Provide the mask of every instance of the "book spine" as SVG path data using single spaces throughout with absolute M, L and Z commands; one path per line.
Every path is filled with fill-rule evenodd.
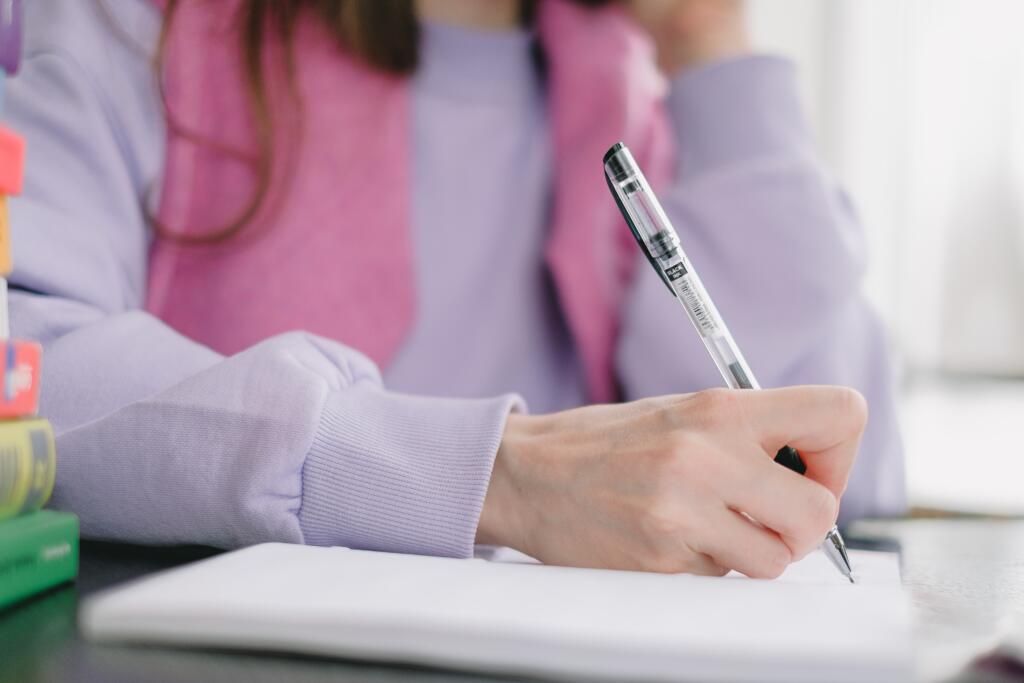
M 9 530 L 3 534 L 3 541 L 0 545 L 0 609 L 54 586 L 75 579 L 78 569 L 79 547 L 79 527 L 77 518 L 74 514 L 40 511 L 6 523 L 10 525 L 19 524 L 19 529 L 12 534 Z
M 0 194 L 7 195 L 17 195 L 21 193 L 23 180 L 23 170 L 25 155 L 25 140 L 18 134 L 4 126 L 0 126 Z
M 74 579 L 78 571 L 79 521 L 74 514 L 39 509 L 46 503 L 53 491 L 56 466 L 55 438 L 50 423 L 43 419 L 31 419 L 37 412 L 42 348 L 37 342 L 10 340 L 7 298 L 7 278 L 13 271 L 7 197 L 22 192 L 26 141 L 16 132 L 0 126 L 0 521 L 0 563 L 0 608 L 53 586 Z M 18 71 L 21 54 L 22 0 L 0 0 L 0 107 L 2 111 L 6 75 Z
M 9 334 L 6 278 L 13 271 L 7 196 L 20 194 L 23 183 L 25 141 L 19 134 L 0 125 L 0 520 L 41 508 L 49 498 L 54 487 L 56 462 L 55 443 L 51 425 L 44 419 L 27 419 L 37 413 L 42 349 L 38 342 L 11 340 Z M 0 0 L 0 111 L 3 107 L 3 91 L 7 75 L 16 73 L 21 59 L 22 0 Z
M 13 268 L 10 239 L 10 229 L 7 196 L 0 193 L 0 276 L 7 277 L 11 272 Z M 9 336 L 5 333 L 3 337 Z
M 4 339 L 0 336 L 0 419 L 24 418 L 34 416 L 38 409 L 38 399 L 42 352 L 41 346 L 37 342 Z M 0 291 L 4 282 L 0 279 Z
M 41 419 L 0 422 L 0 520 L 42 507 L 50 497 L 55 482 L 56 457 L 54 436 L 49 421 Z

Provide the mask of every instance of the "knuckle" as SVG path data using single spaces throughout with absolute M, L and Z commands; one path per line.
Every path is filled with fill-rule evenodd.
M 651 487 L 652 494 L 656 499 L 666 492 L 666 488 L 677 474 L 678 463 L 679 457 L 670 444 L 651 451 L 642 457 L 642 476 Z
M 718 565 L 714 565 L 709 568 L 708 575 L 720 577 L 724 576 L 729 573 L 730 569 Z
M 658 553 L 647 560 L 643 565 L 644 571 L 665 574 L 675 574 L 686 570 L 686 564 L 673 554 L 665 553 Z
M 674 432 L 668 436 L 668 440 L 657 468 L 658 473 L 665 477 L 682 477 L 689 478 L 699 471 L 699 465 L 704 449 L 699 440 L 693 434 L 686 432 Z
M 666 438 L 667 442 L 665 451 L 667 455 L 667 459 L 675 462 L 685 458 L 694 451 L 696 441 L 693 435 L 687 431 L 675 431 L 668 434 Z
M 664 539 L 677 536 L 682 530 L 683 526 L 675 510 L 663 500 L 656 500 L 645 507 L 640 517 L 641 526 L 645 535 L 658 546 Z
M 650 402 L 651 414 L 656 421 L 657 429 L 664 431 L 670 431 L 679 427 L 681 414 L 680 406 L 685 405 L 686 400 L 681 401 L 676 397 L 657 397 L 643 400 Z
M 740 411 L 739 399 L 736 392 L 726 389 L 716 388 L 698 392 L 695 396 L 696 406 L 704 423 L 714 426 L 725 423 L 732 424 Z
M 646 558 L 643 563 L 644 570 L 667 574 L 675 574 L 684 573 L 711 576 L 723 576 L 729 572 L 728 568 L 720 566 L 708 556 L 692 548 L 689 544 L 676 542 L 672 544 L 671 548 L 664 548 Z
M 851 427 L 859 431 L 865 427 L 868 417 L 868 407 L 867 402 L 863 395 L 854 389 L 846 387 L 835 387 L 834 392 L 834 401 L 837 412 L 848 418 Z
M 773 545 L 772 549 L 764 554 L 761 558 L 760 566 L 758 568 L 760 578 L 774 579 L 780 577 L 792 560 L 792 554 L 781 542 Z
M 831 491 L 822 486 L 818 485 L 813 488 L 809 494 L 807 503 L 809 512 L 808 520 L 814 523 L 813 534 L 823 533 L 829 529 L 835 522 L 838 512 L 838 501 Z

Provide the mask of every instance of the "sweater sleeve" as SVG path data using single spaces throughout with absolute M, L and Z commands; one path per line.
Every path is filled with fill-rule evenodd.
M 672 83 L 668 105 L 677 140 L 678 152 L 675 180 L 659 194 L 687 252 L 763 387 L 831 383 L 853 386 L 866 395 L 872 414 L 841 510 L 841 520 L 900 511 L 905 503 L 901 447 L 896 425 L 890 367 L 882 328 L 859 290 L 866 256 L 861 227 L 846 195 L 836 187 L 818 161 L 798 101 L 793 67 L 783 59 L 755 56 L 717 63 L 680 74 Z M 648 266 L 642 265 L 627 297 L 616 367 L 628 398 L 721 386 L 723 381 L 685 315 Z
M 52 421 L 57 437 L 58 473 L 52 505 L 79 513 L 84 536 L 147 543 L 199 543 L 228 548 L 263 541 L 303 542 L 450 556 L 470 556 L 482 503 L 508 412 L 520 404 L 514 395 L 466 401 L 405 396 L 384 390 L 377 368 L 356 350 L 300 331 L 275 337 L 228 358 L 183 337 L 143 310 L 148 242 L 144 206 L 161 173 L 162 115 L 148 58 L 111 27 L 96 3 L 39 0 L 27 6 L 26 57 L 19 75 L 8 83 L 5 124 L 27 137 L 28 153 L 24 195 L 10 202 L 15 261 L 10 304 L 13 335 L 40 340 L 45 345 L 40 412 Z M 127 22 L 127 36 L 154 35 L 159 18 L 146 1 L 119 3 L 117 20 Z

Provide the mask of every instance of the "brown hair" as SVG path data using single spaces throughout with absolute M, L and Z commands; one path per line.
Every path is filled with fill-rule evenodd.
M 270 188 L 274 132 L 262 66 L 264 45 L 269 32 L 278 32 L 285 39 L 286 69 L 289 76 L 294 72 L 293 53 L 293 37 L 296 23 L 300 16 L 307 13 L 315 17 L 348 52 L 372 67 L 391 74 L 408 75 L 414 71 L 418 63 L 419 28 L 414 9 L 414 0 L 246 0 L 238 7 L 239 45 L 245 67 L 244 79 L 257 134 L 257 157 L 250 160 L 256 172 L 256 185 L 252 199 L 236 218 L 225 225 L 198 235 L 185 235 L 169 230 L 154 220 L 157 235 L 185 244 L 204 244 L 224 242 L 236 236 L 255 216 L 262 206 Z M 182 0 L 168 0 L 155 63 L 163 95 L 162 67 L 166 44 L 175 12 Z M 219 147 L 224 153 L 242 157 L 237 151 L 227 149 L 212 140 L 200 140 L 172 120 L 164 99 L 168 126 L 197 143 Z M 532 23 L 538 0 L 521 0 L 521 21 L 526 25 Z M 596 7 L 610 0 L 575 0 L 580 4 Z

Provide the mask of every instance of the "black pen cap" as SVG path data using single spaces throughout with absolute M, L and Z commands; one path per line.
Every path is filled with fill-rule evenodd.
M 617 142 L 604 154 L 603 161 L 606 171 L 614 181 L 619 182 L 626 179 L 630 175 L 630 171 L 623 162 L 622 156 L 617 153 L 626 148 L 622 142 Z

